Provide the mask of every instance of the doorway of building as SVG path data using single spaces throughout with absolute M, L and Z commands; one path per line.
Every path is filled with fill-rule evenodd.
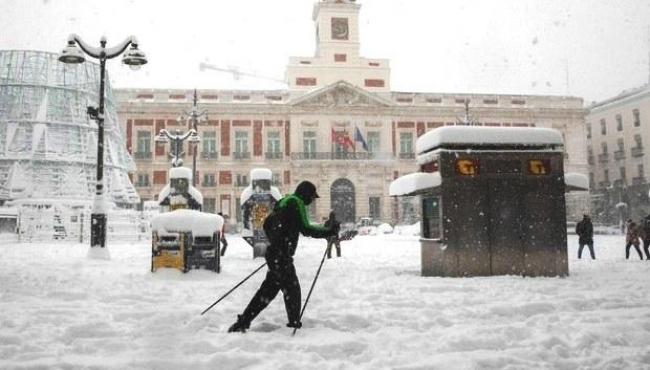
M 355 222 L 356 218 L 355 197 L 355 190 L 354 185 L 349 179 L 341 178 L 333 182 L 330 195 L 331 201 L 331 210 L 335 212 L 337 219 L 342 223 Z

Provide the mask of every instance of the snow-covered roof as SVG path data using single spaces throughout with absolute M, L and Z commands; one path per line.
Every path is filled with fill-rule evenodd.
M 566 188 L 566 191 L 589 191 L 589 181 L 587 176 L 583 174 L 577 173 L 565 173 L 564 176 Z
M 515 145 L 531 146 L 542 145 L 554 146 L 563 144 L 562 134 L 557 130 L 546 128 L 493 127 L 469 126 L 447 126 L 434 129 L 426 133 L 419 138 L 416 143 L 416 153 L 421 154 L 442 146 L 446 146 L 450 145 L 455 146 L 459 145 L 478 146 Z
M 416 195 L 424 191 L 437 187 L 441 185 L 441 177 L 439 172 L 431 173 L 426 173 L 416 172 L 397 178 L 390 184 L 389 191 L 389 196 L 395 196 Z
M 179 178 L 184 178 L 190 180 L 192 180 L 192 171 L 190 168 L 184 167 L 174 167 L 169 170 L 169 175 L 170 179 Z
M 151 219 L 152 230 L 161 235 L 172 233 L 185 232 L 192 232 L 193 237 L 200 236 L 211 236 L 216 232 L 222 230 L 224 221 L 222 217 L 215 214 L 203 213 L 198 211 L 182 209 L 156 215 Z
M 0 216 L 2 216 L 6 218 L 10 216 L 13 217 L 17 217 L 18 211 L 18 209 L 14 207 L 0 207 Z
M 250 171 L 250 175 L 251 181 L 256 180 L 271 180 L 272 178 L 272 172 L 270 169 L 262 168 L 255 168 Z

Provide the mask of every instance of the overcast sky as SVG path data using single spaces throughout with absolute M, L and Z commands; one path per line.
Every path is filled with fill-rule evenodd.
M 358 0 L 361 5 L 361 53 L 368 58 L 390 58 L 392 69 L 391 84 L 394 91 L 500 93 L 570 95 L 584 97 L 586 103 L 611 97 L 622 91 L 648 83 L 650 71 L 650 0 Z M 245 78 L 235 82 L 229 74 L 210 71 L 200 72 L 198 66 L 201 61 L 224 67 L 233 66 L 265 76 L 283 78 L 289 56 L 313 56 L 315 47 L 314 27 L 311 18 L 314 0 L 103 0 L 0 0 L 0 49 L 33 49 L 60 52 L 69 33 L 77 33 L 87 42 L 98 45 L 100 36 L 106 35 L 110 46 L 132 34 L 138 37 L 141 48 L 148 56 L 149 64 L 135 73 L 115 60 L 108 63 L 113 87 L 249 89 L 282 88 L 282 86 L 262 79 Z

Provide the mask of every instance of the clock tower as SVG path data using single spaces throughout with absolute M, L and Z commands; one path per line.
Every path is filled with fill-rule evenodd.
M 372 92 L 383 93 L 390 93 L 390 74 L 389 61 L 385 59 L 368 59 L 360 56 L 359 17 L 361 5 L 355 0 L 319 0 L 314 6 L 312 16 L 315 26 L 316 49 L 314 57 L 292 57 L 287 68 L 286 78 L 292 94 L 296 95 L 343 80 Z
M 351 59 L 355 59 L 359 57 L 359 12 L 361 6 L 352 0 L 323 0 L 314 5 L 313 18 L 316 29 L 316 56 L 333 57 L 337 54 L 344 54 Z

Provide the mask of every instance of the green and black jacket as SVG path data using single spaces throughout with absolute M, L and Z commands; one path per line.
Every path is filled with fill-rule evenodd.
M 267 248 L 266 257 L 292 257 L 295 253 L 299 236 L 301 234 L 314 238 L 326 238 L 333 234 L 329 229 L 319 225 L 313 225 L 309 221 L 303 199 L 299 195 L 291 194 L 282 198 L 275 206 L 273 211 L 266 219 L 264 225 L 265 232 L 270 242 L 270 246 Z

